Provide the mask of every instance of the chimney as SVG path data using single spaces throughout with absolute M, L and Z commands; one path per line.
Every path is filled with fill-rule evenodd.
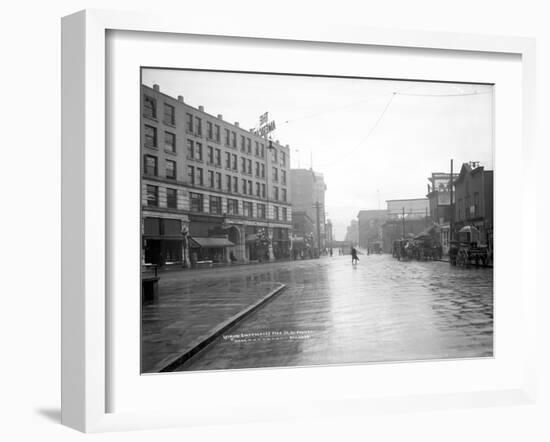
M 237 127 L 239 127 L 239 122 L 235 122 L 234 125 Z
M 200 105 L 198 107 L 199 111 L 204 112 L 204 106 Z
M 153 90 L 159 92 L 160 90 L 160 88 L 158 84 L 153 84 Z
M 178 102 L 179 102 L 183 103 L 184 101 L 184 97 L 180 95 L 178 97 Z
M 223 120 L 223 115 L 222 114 L 218 114 L 217 117 L 218 119 Z

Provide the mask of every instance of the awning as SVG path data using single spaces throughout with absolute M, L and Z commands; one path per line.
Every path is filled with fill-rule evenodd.
M 221 248 L 234 246 L 235 244 L 226 238 L 220 237 L 191 237 L 190 240 L 190 247 L 195 248 Z
M 480 233 L 478 229 L 476 227 L 468 225 L 460 229 L 459 232 L 460 233 L 466 232 L 475 233 L 479 234 Z
M 179 241 L 183 241 L 183 237 L 181 235 L 179 236 L 173 236 L 153 235 L 148 235 L 144 234 L 142 239 L 149 240 L 160 240 Z

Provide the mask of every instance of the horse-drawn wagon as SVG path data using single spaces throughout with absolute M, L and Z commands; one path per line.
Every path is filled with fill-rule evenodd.
M 480 242 L 480 233 L 478 229 L 473 226 L 466 226 L 458 231 L 458 241 L 451 241 L 449 252 L 449 257 L 451 265 L 466 266 L 472 265 L 485 266 L 489 264 L 489 253 L 487 245 Z

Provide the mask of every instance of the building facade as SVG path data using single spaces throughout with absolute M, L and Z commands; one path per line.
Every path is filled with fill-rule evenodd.
M 346 233 L 344 241 L 347 243 L 349 243 L 354 246 L 358 245 L 359 239 L 358 220 L 354 219 L 352 220 L 351 220 L 349 225 L 346 230 Z
M 322 174 L 310 169 L 290 169 L 291 183 L 291 192 L 292 210 L 297 213 L 305 212 L 310 219 L 314 220 L 315 225 L 314 236 L 316 250 L 321 251 L 327 248 L 325 206 L 325 195 L 327 187 Z
M 293 229 L 292 234 L 292 259 L 299 259 L 312 258 L 314 254 L 315 238 L 315 230 L 316 228 L 315 221 L 311 219 L 307 212 L 303 211 L 296 211 L 292 210 L 292 225 Z
M 453 226 L 454 232 L 454 238 L 462 227 L 469 226 L 474 226 L 479 230 L 481 238 L 481 242 L 488 245 L 490 252 L 493 248 L 493 171 L 485 170 L 483 166 L 478 166 L 477 163 L 464 163 L 461 168 L 458 178 L 454 181 L 455 190 L 454 203 L 455 201 Z
M 142 206 L 142 254 L 144 263 L 193 265 L 200 261 L 225 262 L 270 259 L 289 256 L 291 223 L 290 147 L 268 141 L 259 135 L 223 120 L 222 115 L 209 115 L 202 106 L 195 108 L 186 103 L 181 96 L 175 98 L 161 92 L 157 84 L 151 88 L 142 84 L 141 104 Z
M 358 243 L 360 247 L 367 248 L 374 243 L 382 241 L 382 226 L 388 217 L 387 210 L 362 210 L 357 214 L 358 224 Z
M 451 186 L 453 186 L 453 180 L 457 178 L 459 174 L 453 174 L 453 178 L 449 173 L 433 173 L 428 179 L 429 183 L 427 189 L 427 196 L 429 203 L 429 216 L 432 222 L 438 226 L 440 241 L 444 254 L 448 253 L 450 238 L 451 240 L 451 227 L 450 225 L 452 212 L 451 199 Z
M 412 199 L 387 200 L 387 213 L 388 219 L 382 224 L 383 248 L 384 252 L 391 253 L 393 241 L 399 239 L 417 235 L 429 227 L 431 222 L 429 216 L 429 203 L 428 198 L 416 198 Z

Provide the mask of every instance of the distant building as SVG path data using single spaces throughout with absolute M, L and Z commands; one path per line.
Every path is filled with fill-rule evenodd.
M 325 217 L 325 194 L 327 187 L 324 181 L 323 174 L 309 169 L 291 169 L 290 173 L 292 210 L 294 214 L 304 212 L 313 220 L 315 225 L 314 236 L 316 249 L 323 250 L 327 245 L 325 226 L 326 222 Z
M 328 219 L 325 225 L 325 230 L 326 246 L 328 249 L 332 248 L 334 239 L 333 225 L 331 221 Z
M 142 254 L 144 263 L 167 264 L 188 264 L 198 260 L 209 260 L 217 262 L 246 261 L 262 258 L 288 256 L 290 248 L 291 214 L 291 195 L 289 175 L 290 148 L 274 142 L 271 151 L 265 138 L 224 120 L 222 115 L 209 115 L 202 106 L 195 108 L 184 102 L 183 96 L 175 98 L 161 92 L 157 85 L 151 88 L 142 84 L 141 91 L 142 220 Z
M 315 230 L 316 229 L 314 220 L 310 217 L 306 211 L 292 211 L 292 259 L 305 258 L 309 258 L 313 257 L 313 253 Z
M 459 175 L 454 182 L 455 190 L 455 194 L 454 198 L 455 204 L 453 228 L 456 234 L 463 226 L 474 226 L 480 231 L 482 242 L 488 245 L 491 251 L 493 246 L 493 171 L 485 170 L 483 166 L 478 166 L 477 163 L 464 163 L 461 168 Z
M 357 245 L 359 241 L 359 239 L 358 220 L 355 219 L 350 221 L 350 225 L 348 226 L 346 232 L 345 239 L 344 241 L 353 245 Z
M 358 222 L 358 245 L 363 248 L 367 248 L 370 244 L 382 241 L 382 226 L 388 217 L 388 210 L 362 210 L 357 214 Z
M 382 245 L 384 252 L 391 253 L 393 241 L 400 239 L 414 236 L 425 230 L 430 225 L 429 212 L 429 202 L 428 198 L 417 198 L 411 199 L 387 200 L 387 213 L 388 219 L 382 224 Z
M 407 199 L 387 200 L 387 216 L 390 218 L 400 218 L 404 212 L 406 219 L 424 218 L 429 214 L 429 202 L 428 198 L 415 198 L 413 199 Z

